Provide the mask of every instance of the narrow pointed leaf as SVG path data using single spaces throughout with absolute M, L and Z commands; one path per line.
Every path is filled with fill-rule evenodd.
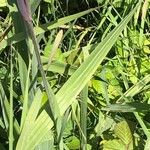
M 135 12 L 138 6 L 138 3 L 137 6 L 132 10 L 130 14 L 127 15 L 125 19 L 123 19 L 119 25 L 110 33 L 107 36 L 102 42 L 98 44 L 98 45 L 95 49 L 85 61 L 76 71 L 64 85 L 58 92 L 56 95 L 56 97 L 57 97 L 61 113 L 62 115 L 66 110 L 72 103 L 75 99 L 78 94 L 79 94 L 86 84 L 91 78 L 95 71 L 96 71 L 100 64 L 104 59 L 114 44 L 122 31 L 126 26 Z
M 43 95 L 39 89 L 36 94 L 32 104 L 30 108 L 24 124 L 23 129 L 21 133 L 20 137 L 17 144 L 16 150 L 25 150 L 34 149 L 37 144 L 42 140 L 45 135 L 49 132 L 53 125 L 53 123 L 52 121 L 46 112 L 47 111 L 42 111 L 40 115 L 37 117 L 39 110 L 41 106 L 41 102 Z

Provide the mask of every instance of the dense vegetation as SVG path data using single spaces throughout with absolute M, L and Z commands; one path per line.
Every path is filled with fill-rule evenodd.
M 40 50 L 41 59 L 47 80 L 49 84 L 49 92 L 52 99 L 48 100 L 35 55 L 34 46 L 28 35 L 26 26 L 16 4 L 16 0 L 0 0 L 0 150 L 14 149 L 19 150 L 49 150 L 53 149 L 64 150 L 74 149 L 93 150 L 150 150 L 150 87 L 150 24 L 150 0 L 50 0 L 30 0 L 34 30 Z

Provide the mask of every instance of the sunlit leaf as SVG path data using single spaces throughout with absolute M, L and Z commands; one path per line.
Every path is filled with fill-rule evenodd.
M 126 147 L 128 147 L 128 150 L 131 149 L 129 150 L 133 149 L 133 139 L 131 131 L 129 127 L 129 126 L 126 121 L 121 121 L 123 122 L 118 123 L 115 127 L 114 131 L 115 135 L 119 138 Z

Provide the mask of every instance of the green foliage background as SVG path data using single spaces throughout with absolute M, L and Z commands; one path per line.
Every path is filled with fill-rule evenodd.
M 30 4 L 35 34 L 39 45 L 42 62 L 50 89 L 51 100 L 48 101 L 38 67 L 34 51 L 34 47 L 31 40 L 26 33 L 26 29 L 25 24 L 18 10 L 15 0 L 1 0 L 0 5 L 0 150 L 30 150 L 71 149 L 96 150 L 100 149 L 105 150 L 150 150 L 150 131 L 149 133 L 150 122 L 149 114 L 150 108 L 150 39 L 150 0 L 134 0 L 105 0 L 29 0 Z M 53 117 L 50 109 L 50 104 L 53 109 Z

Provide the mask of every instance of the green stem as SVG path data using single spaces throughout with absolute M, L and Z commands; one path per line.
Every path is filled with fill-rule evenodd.
M 57 116 L 55 112 L 54 114 L 54 110 L 55 106 L 53 102 L 54 95 L 51 93 L 53 93 L 52 90 L 49 85 L 47 81 L 46 77 L 42 64 L 39 51 L 40 51 L 36 38 L 35 34 L 34 33 L 32 22 L 29 22 L 25 21 L 27 28 L 28 35 L 29 35 L 33 43 L 34 48 L 36 57 L 37 59 L 38 65 L 43 81 L 44 86 L 46 91 L 46 95 L 47 94 L 50 105 L 50 110 L 52 115 L 52 119 L 55 120 L 56 120 Z
M 14 141 L 13 134 L 13 69 L 12 54 L 12 45 L 11 48 L 11 59 L 10 64 L 11 62 L 10 66 L 11 64 L 10 80 L 10 108 L 9 123 L 9 150 L 13 150 L 13 139 Z
M 82 129 L 81 136 L 81 142 L 80 146 L 82 150 L 86 150 L 87 148 L 87 130 L 86 132 L 87 124 L 87 106 L 88 92 L 88 85 L 86 85 L 82 91 L 81 94 L 81 112 L 80 116 L 81 116 L 80 118 L 81 122 L 80 120 L 81 124 L 81 131 Z

